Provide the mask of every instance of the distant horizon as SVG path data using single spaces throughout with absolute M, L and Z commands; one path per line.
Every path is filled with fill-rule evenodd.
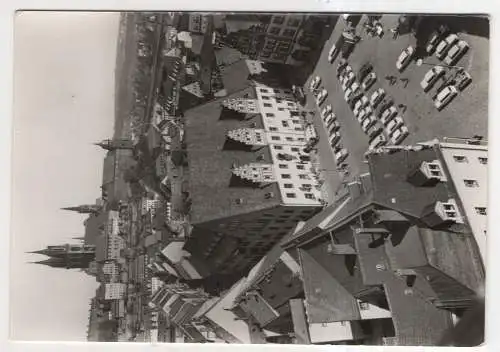
M 86 215 L 60 209 L 66 206 L 94 203 L 99 197 L 105 153 L 92 143 L 112 137 L 114 129 L 115 105 L 114 95 L 119 13 L 51 12 L 28 11 L 17 13 L 15 24 L 15 117 L 14 121 L 12 202 L 10 338 L 15 340 L 66 341 L 87 341 L 88 307 L 98 285 L 95 279 L 78 270 L 57 269 L 40 265 L 32 265 L 32 261 L 48 259 L 43 255 L 25 252 L 43 249 L 50 245 L 79 243 L 75 238 L 84 236 Z M 33 158 L 33 149 L 38 157 Z

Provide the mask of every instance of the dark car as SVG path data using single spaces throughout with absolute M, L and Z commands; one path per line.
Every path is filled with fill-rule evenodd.
M 369 138 L 370 141 L 372 141 L 372 139 L 382 132 L 382 127 L 377 123 L 368 129 L 366 133 Z
M 298 86 L 294 85 L 292 87 L 292 92 L 294 96 L 301 105 L 305 105 L 306 101 L 306 97 L 302 88 Z
M 360 69 L 358 75 L 358 79 L 359 81 L 363 81 L 366 76 L 373 71 L 373 65 L 369 63 L 365 63 Z

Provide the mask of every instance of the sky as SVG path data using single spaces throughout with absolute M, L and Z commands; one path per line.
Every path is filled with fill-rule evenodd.
M 114 116 L 114 74 L 119 18 L 119 13 L 101 13 L 25 12 L 17 15 L 15 23 L 14 54 L 14 114 L 12 184 L 10 338 L 15 340 L 72 341 L 85 341 L 89 302 L 97 287 L 96 280 L 82 272 L 48 267 L 27 262 L 45 259 L 45 257 L 24 252 L 41 249 L 47 246 L 74 242 L 73 237 L 83 236 L 85 216 L 60 210 L 61 207 L 92 203 L 100 196 L 104 151 L 91 144 L 112 136 Z

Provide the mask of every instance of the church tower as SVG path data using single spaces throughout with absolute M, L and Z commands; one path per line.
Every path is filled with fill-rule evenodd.
M 47 265 L 53 267 L 70 269 L 75 268 L 84 269 L 88 268 L 90 263 L 94 260 L 96 248 L 94 245 L 74 244 L 64 244 L 66 245 L 47 246 L 47 248 L 41 250 L 30 252 L 31 253 L 41 254 L 49 257 L 48 259 L 35 262 L 34 263 Z
M 62 210 L 74 211 L 79 213 L 82 214 L 97 214 L 102 210 L 102 206 L 96 204 L 94 205 L 84 205 L 69 207 L 62 208 Z
M 95 144 L 95 145 L 99 146 L 106 150 L 111 151 L 119 149 L 125 149 L 132 150 L 134 147 L 133 142 L 132 140 L 124 139 L 107 139 Z

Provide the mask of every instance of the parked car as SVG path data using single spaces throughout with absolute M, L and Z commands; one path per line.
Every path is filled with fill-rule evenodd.
M 337 48 L 335 44 L 333 44 L 328 54 L 328 59 L 329 63 L 333 63 L 334 59 L 335 60 L 339 53 L 339 49 Z
M 354 103 L 353 112 L 356 116 L 362 108 L 366 107 L 369 103 L 368 98 L 367 100 L 366 96 L 362 95 L 360 99 L 359 98 L 355 104 Z
M 330 113 L 325 117 L 324 122 L 325 124 L 329 124 L 332 121 L 336 120 L 336 115 L 334 113 Z
M 445 68 L 441 66 L 436 66 L 432 68 L 425 74 L 425 75 L 423 79 L 420 84 L 424 91 L 424 92 L 428 92 L 433 86 L 437 81 L 437 80 L 445 74 Z
M 447 56 L 445 57 L 444 62 L 448 65 L 454 65 L 466 54 L 469 49 L 469 46 L 467 42 L 463 40 L 460 40 L 457 44 L 453 45 L 448 52 Z
M 377 78 L 376 74 L 374 72 L 370 72 L 365 79 L 362 84 L 362 87 L 365 91 L 369 89 L 375 82 Z
M 377 135 L 382 132 L 382 129 L 378 123 L 376 123 L 376 124 L 369 128 L 366 133 L 370 140 L 371 140 Z
M 408 128 L 405 126 L 401 126 L 401 127 L 393 132 L 390 138 L 393 145 L 399 145 L 409 134 Z
M 321 115 L 323 119 L 325 119 L 329 113 L 330 114 L 333 110 L 332 105 L 330 104 L 326 105 L 321 111 Z
M 384 111 L 394 105 L 394 101 L 392 99 L 388 99 L 383 101 L 379 108 L 379 114 L 378 116 L 380 117 Z
M 359 88 L 360 88 L 358 83 L 356 82 L 355 82 L 351 85 L 352 86 L 345 91 L 344 99 L 347 101 L 349 101 L 350 98 L 358 92 Z
M 331 135 L 335 132 L 339 130 L 340 130 L 340 125 L 338 121 L 336 120 L 331 120 L 327 127 L 328 129 L 328 134 Z
M 316 98 L 316 102 L 318 106 L 322 104 L 324 102 L 328 95 L 328 92 L 323 88 L 319 93 Z
M 338 144 L 341 138 L 341 136 L 339 132 L 334 132 L 330 137 L 330 144 L 332 148 L 335 147 L 336 144 Z
M 385 98 L 386 94 L 384 89 L 383 88 L 379 88 L 373 93 L 370 99 L 370 103 L 372 106 L 372 107 L 376 108 L 379 103 Z
M 343 57 L 340 61 L 339 59 L 339 64 L 337 68 L 337 77 L 340 77 L 345 74 L 349 72 L 352 72 L 352 68 L 344 58 Z
M 360 123 L 362 123 L 364 119 L 371 115 L 373 112 L 372 108 L 369 106 L 368 106 L 364 108 L 358 113 L 357 118 Z
M 347 87 L 348 87 L 354 82 L 355 78 L 356 78 L 354 73 L 351 71 L 344 76 L 342 76 L 340 82 Z
M 360 69 L 358 75 L 358 79 L 359 81 L 363 81 L 366 76 L 373 71 L 373 65 L 369 63 L 365 63 Z
M 377 135 L 370 141 L 369 146 L 369 150 L 372 150 L 381 146 L 383 146 L 387 144 L 387 141 L 383 133 L 380 133 Z
M 456 85 L 459 91 L 463 91 L 472 81 L 472 77 L 471 76 L 468 72 L 463 72 L 458 79 L 457 85 Z
M 404 120 L 399 116 L 397 116 L 391 120 L 386 126 L 385 129 L 386 133 L 390 136 L 393 132 L 401 126 L 404 125 Z
M 349 154 L 347 150 L 348 149 L 343 148 L 336 152 L 335 151 L 335 155 L 336 163 L 338 164 L 343 163 L 341 162 L 345 161 Z
M 347 102 L 352 111 L 354 108 L 355 103 L 361 99 L 364 96 L 359 90 L 356 92 L 348 98 Z
M 408 66 L 413 57 L 415 53 L 415 49 L 411 46 L 408 46 L 400 55 L 396 63 L 396 68 L 401 72 Z
M 310 83 L 310 87 L 309 85 L 310 91 L 314 91 L 315 90 L 320 86 L 321 82 L 321 77 L 316 75 Z
M 302 105 L 304 105 L 306 102 L 306 97 L 304 93 L 303 88 L 295 85 L 293 85 L 292 88 L 292 92 L 297 101 Z
M 436 108 L 440 111 L 441 110 L 449 104 L 458 94 L 458 89 L 454 86 L 450 85 L 442 89 L 437 95 L 434 104 Z
M 396 108 L 393 106 L 390 107 L 381 113 L 380 119 L 381 123 L 385 126 L 393 119 L 397 116 L 398 112 Z
M 361 129 L 362 127 L 363 132 L 367 133 L 369 129 L 377 123 L 377 119 L 372 115 L 370 115 L 370 116 L 363 120 L 361 124 Z
M 450 34 L 438 44 L 435 54 L 438 59 L 442 60 L 445 56 L 450 48 L 459 40 L 458 36 L 455 34 Z
M 445 25 L 441 25 L 439 28 L 432 32 L 430 36 L 426 46 L 426 50 L 428 54 L 432 54 L 436 48 L 440 40 L 440 39 L 449 34 L 449 28 Z

